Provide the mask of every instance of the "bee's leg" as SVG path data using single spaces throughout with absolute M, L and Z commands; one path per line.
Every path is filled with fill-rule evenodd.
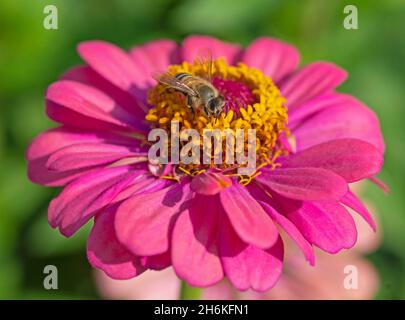
M 197 114 L 194 108 L 190 106 L 190 110 L 192 111 L 193 116 L 193 120 L 195 120 L 197 116 Z
M 219 121 L 217 116 L 215 114 L 214 117 L 214 124 L 216 125 L 218 122 Z
M 206 115 L 210 115 L 211 113 L 207 106 L 204 106 L 204 111 Z
M 193 110 L 194 113 L 194 109 L 192 107 L 193 102 L 191 97 L 188 95 L 186 96 L 187 102 L 187 107 Z
M 194 108 L 193 107 L 193 101 L 191 97 L 189 96 L 187 96 L 187 107 L 192 111 L 194 119 L 196 118 L 196 113 Z

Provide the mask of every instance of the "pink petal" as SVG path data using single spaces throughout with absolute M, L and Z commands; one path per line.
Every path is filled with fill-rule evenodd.
M 260 70 L 265 74 L 273 79 L 274 83 L 280 81 L 281 79 L 295 70 L 299 62 L 300 57 L 298 51 L 292 46 L 281 41 L 266 37 L 262 37 L 255 40 L 246 50 L 241 61 L 250 67 L 256 68 Z
M 62 148 L 81 143 L 105 143 L 112 144 L 133 145 L 134 141 L 132 138 L 125 137 L 110 133 L 104 132 L 92 132 L 64 127 L 60 127 L 43 132 L 34 139 L 28 149 L 26 156 L 28 163 L 28 175 L 31 181 L 44 185 L 57 186 L 62 186 L 97 167 L 83 169 L 64 172 L 57 172 L 47 169 L 46 164 L 51 155 Z
M 369 180 L 382 190 L 382 191 L 387 194 L 391 191 L 390 190 L 387 184 L 386 184 L 381 180 L 378 178 L 374 176 L 375 177 L 370 177 Z
M 377 228 L 377 227 L 374 220 L 371 215 L 367 209 L 363 204 L 356 196 L 356 195 L 349 191 L 345 196 L 340 199 L 340 202 L 348 207 L 352 209 L 360 215 L 370 226 L 375 232 Z
M 257 177 L 260 182 L 274 191 L 288 198 L 300 200 L 309 200 L 313 201 L 326 200 L 337 200 L 344 196 L 348 190 L 346 181 L 338 175 L 330 171 L 320 168 L 281 168 L 283 169 L 267 170 L 261 175 Z
M 168 251 L 164 252 L 164 253 L 151 256 L 142 257 L 140 261 L 142 265 L 146 268 L 154 270 L 162 270 L 172 265 L 171 260 L 171 253 L 169 249 Z
M 67 80 L 61 80 L 49 86 L 46 93 L 47 107 L 47 113 L 49 117 L 55 121 L 68 125 L 80 128 L 133 131 L 144 132 L 146 128 L 142 121 L 129 113 L 115 102 L 112 98 L 95 88 L 81 83 Z
M 336 253 L 344 248 L 346 249 L 350 248 L 356 243 L 357 235 L 356 227 L 353 219 L 347 210 L 337 202 L 329 201 L 324 201 L 320 202 L 303 202 L 301 207 L 289 209 L 285 202 L 281 204 L 284 205 L 283 214 L 291 221 L 295 224 L 300 231 L 309 242 L 330 253 Z M 286 201 L 291 201 L 287 199 Z
M 242 186 L 238 183 L 234 183 L 231 187 L 224 189 L 220 194 L 221 202 L 225 212 L 226 212 L 233 227 L 241 239 L 246 242 L 265 249 L 274 245 L 278 237 L 278 231 L 274 224 L 268 215 L 254 198 L 250 194 L 245 187 Z
M 372 145 L 359 139 L 339 139 L 319 144 L 297 153 L 289 156 L 283 164 L 283 168 L 304 167 L 313 167 L 326 169 L 334 172 L 341 176 L 348 182 L 354 182 L 372 176 L 380 171 L 383 161 L 383 155 Z
M 163 179 L 159 179 L 156 177 L 151 175 L 145 169 L 145 174 L 139 176 L 134 179 L 128 186 L 118 193 L 116 197 L 112 200 L 111 204 L 121 202 L 136 194 L 140 194 L 140 193 L 144 194 L 149 193 L 156 192 L 165 188 L 173 183 L 169 180 Z
M 329 92 L 318 96 L 302 104 L 291 110 L 289 110 L 288 119 L 289 129 L 293 130 L 298 127 L 312 116 L 330 107 L 341 105 L 346 105 L 352 103 L 352 98 L 348 95 L 335 92 Z
M 281 275 L 283 261 L 283 244 L 279 236 L 276 244 L 267 250 L 263 250 L 251 245 L 242 242 L 227 219 L 223 219 L 221 227 L 219 247 L 222 264 L 226 275 L 237 290 L 246 290 L 250 288 L 257 291 L 266 291 L 273 287 Z
M 194 192 L 205 195 L 214 195 L 220 192 L 225 188 L 230 187 L 232 183 L 231 179 L 219 173 L 203 173 L 193 177 L 191 184 L 191 188 Z
M 158 72 L 162 73 L 167 71 L 168 66 L 172 64 L 177 64 L 181 63 L 180 58 L 180 50 L 176 42 L 166 39 L 160 39 L 162 40 L 157 40 L 146 43 L 140 46 L 133 47 L 130 51 L 130 55 L 134 62 L 143 72 L 144 81 L 148 82 L 152 85 L 156 84 L 152 77 L 153 74 Z
M 217 247 L 218 238 L 217 240 L 219 214 L 218 207 L 219 203 L 217 197 L 208 196 L 196 196 L 187 210 L 180 215 L 175 223 L 172 238 L 172 260 L 173 266 L 178 276 L 194 286 L 204 287 L 212 285 L 223 278 L 223 274 L 221 262 L 218 256 Z
M 139 259 L 133 255 L 123 246 L 119 242 L 116 237 L 114 228 L 115 208 L 110 208 L 97 215 L 92 229 L 89 236 L 87 246 L 87 256 L 90 263 L 93 267 L 103 270 L 110 278 L 121 280 L 132 278 L 142 273 L 145 269 L 141 265 Z
M 156 192 L 136 195 L 123 202 L 118 209 L 115 226 L 119 240 L 133 253 L 140 256 L 149 256 L 163 253 L 169 249 L 169 239 L 174 222 L 179 213 L 187 209 L 189 199 L 191 194 L 187 185 L 176 184 Z
M 193 62 L 195 58 L 205 54 L 205 52 L 208 51 L 212 54 L 212 58 L 215 59 L 222 57 L 230 64 L 236 63 L 237 57 L 241 50 L 239 46 L 237 45 L 224 42 L 212 37 L 199 35 L 194 35 L 186 38 L 183 42 L 181 50 L 181 54 L 183 59 L 189 62 Z
M 293 132 L 296 138 L 298 150 L 302 150 L 326 141 L 345 138 L 351 138 L 363 140 L 375 146 L 380 152 L 384 152 L 384 144 L 377 116 L 367 107 L 357 100 L 352 97 L 347 96 L 345 97 L 351 101 L 344 104 L 336 104 L 322 110 L 301 123 Z
M 313 249 L 311 245 L 303 236 L 296 226 L 289 220 L 281 214 L 276 211 L 273 207 L 268 204 L 264 202 L 260 201 L 260 203 L 269 215 L 290 237 L 298 246 L 301 250 L 309 263 L 314 266 L 315 262 L 315 257 Z
M 90 67 L 107 80 L 122 90 L 127 91 L 136 97 L 144 94 L 143 90 L 149 89 L 151 85 L 145 77 L 144 72 L 139 66 L 134 63 L 133 59 L 124 51 L 118 47 L 110 43 L 102 41 L 89 41 L 79 44 L 78 49 L 79 54 L 81 57 Z
M 347 78 L 347 72 L 333 64 L 324 62 L 316 62 L 306 66 L 284 80 L 280 86 L 280 89 L 282 93 L 287 100 L 287 106 L 291 111 L 300 104 L 327 92 L 334 90 L 339 85 Z
M 51 226 L 55 228 L 59 227 L 62 234 L 69 237 L 73 234 L 93 216 L 96 212 L 112 202 L 113 199 L 141 173 L 139 172 L 133 172 L 127 167 L 117 167 L 115 168 L 103 168 L 85 175 L 74 181 L 64 188 L 60 195 L 51 201 L 48 211 L 48 219 Z
M 119 88 L 101 76 L 89 66 L 76 66 L 66 72 L 62 75 L 61 80 L 69 80 L 82 83 L 93 87 L 97 89 L 107 95 L 127 111 L 139 118 L 143 119 L 145 115 L 145 111 L 142 105 L 137 100 L 134 96 L 127 92 Z
M 125 146 L 113 145 L 101 143 L 78 143 L 62 148 L 51 155 L 48 159 L 46 166 L 49 170 L 58 171 L 66 171 L 80 169 L 97 165 L 107 164 L 121 159 L 127 157 L 141 157 L 139 156 L 147 157 L 147 153 L 140 153 L 139 148 L 135 147 L 132 151 L 130 147 Z

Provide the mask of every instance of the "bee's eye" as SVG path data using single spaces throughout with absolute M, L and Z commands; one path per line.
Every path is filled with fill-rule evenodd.
M 216 106 L 216 101 L 215 99 L 211 99 L 210 101 L 209 99 L 208 106 L 211 111 L 214 111 Z

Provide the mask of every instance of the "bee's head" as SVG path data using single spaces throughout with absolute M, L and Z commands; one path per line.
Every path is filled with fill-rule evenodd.
M 208 101 L 207 106 L 208 112 L 206 113 L 210 114 L 215 115 L 213 116 L 218 117 L 222 111 L 225 104 L 225 99 L 222 95 L 218 95 L 218 96 L 213 98 Z

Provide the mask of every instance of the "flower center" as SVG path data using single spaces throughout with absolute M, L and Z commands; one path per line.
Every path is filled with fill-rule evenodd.
M 280 138 L 289 135 L 287 124 L 288 116 L 284 98 L 270 77 L 264 75 L 261 71 L 254 68 L 250 68 L 241 63 L 235 66 L 228 65 L 223 58 L 212 61 L 212 84 L 225 99 L 225 104 L 219 117 L 210 116 L 203 112 L 194 112 L 187 104 L 187 96 L 164 84 L 159 83 L 149 91 L 148 102 L 152 106 L 145 118 L 152 128 L 163 128 L 170 136 L 171 122 L 175 121 L 179 123 L 180 131 L 187 129 L 196 129 L 203 137 L 203 131 L 209 129 L 234 130 L 243 129 L 247 138 L 249 129 L 254 129 L 256 134 L 256 162 L 258 170 L 267 165 L 275 167 L 278 156 L 287 152 Z M 183 62 L 182 64 L 169 66 L 168 72 L 173 75 L 185 73 L 204 78 L 208 73 L 207 66 L 197 62 L 193 63 Z M 230 168 L 236 167 L 226 163 L 203 165 L 185 165 L 180 163 L 178 168 L 182 171 L 192 175 L 211 168 L 233 173 Z M 249 146 L 245 145 L 245 151 Z M 223 145 L 225 151 L 225 141 Z
M 226 101 L 225 106 L 225 112 L 232 110 L 235 114 L 240 115 L 239 110 L 241 107 L 254 104 L 256 99 L 249 87 L 243 83 L 235 80 L 228 80 L 216 77 L 213 80 L 213 84 L 216 89 L 224 96 Z

